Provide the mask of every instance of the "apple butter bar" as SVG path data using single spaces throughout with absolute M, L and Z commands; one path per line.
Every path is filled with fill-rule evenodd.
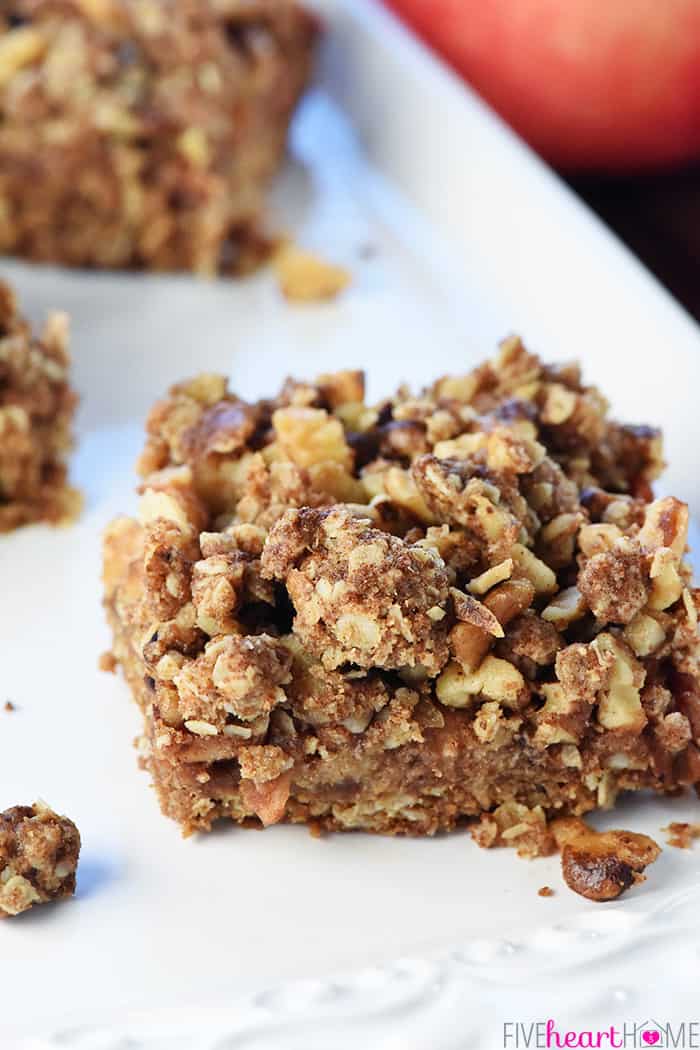
M 673 793 L 700 782 L 700 649 L 697 626 L 700 596 L 685 562 L 688 508 L 674 498 L 653 499 L 651 484 L 663 465 L 658 431 L 611 421 L 603 395 L 583 382 L 577 365 L 545 365 L 513 337 L 502 344 L 496 358 L 467 374 L 439 379 L 416 397 L 406 387 L 374 407 L 365 403 L 363 374 L 352 371 L 320 376 L 315 382 L 286 381 L 277 397 L 248 404 L 228 391 L 224 378 L 207 374 L 176 386 L 151 411 L 140 463 L 140 519 L 118 518 L 106 531 L 104 554 L 105 603 L 114 638 L 113 652 L 145 717 L 141 759 L 153 777 L 162 808 L 189 833 L 226 817 L 242 824 L 306 822 L 315 828 L 429 835 L 475 817 L 474 835 L 483 846 L 511 843 L 526 856 L 549 851 L 554 844 L 547 819 L 612 806 L 620 791 L 646 788 Z
M 308 79 L 317 31 L 315 19 L 292 0 L 8 0 L 0 5 L 0 251 L 39 260 L 84 267 L 141 267 L 159 270 L 190 270 L 202 274 L 245 270 L 258 262 L 266 242 L 258 227 L 267 182 L 281 161 L 290 117 Z
M 50 316 L 40 337 L 34 336 L 28 323 L 19 313 L 13 292 L 7 284 L 0 282 L 0 534 L 30 522 L 41 521 L 57 524 L 70 520 L 78 513 L 81 501 L 79 493 L 68 485 L 66 459 L 72 444 L 72 424 L 78 398 L 69 383 L 68 320 L 64 314 L 55 313 Z

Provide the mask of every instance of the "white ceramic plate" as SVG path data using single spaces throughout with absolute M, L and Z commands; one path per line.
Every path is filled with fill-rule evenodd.
M 171 382 L 202 369 L 229 371 L 242 395 L 268 393 L 288 371 L 307 376 L 345 364 L 368 367 L 372 394 L 470 366 L 514 329 L 547 358 L 580 357 L 622 418 L 663 424 L 671 466 L 664 484 L 700 510 L 694 460 L 700 437 L 695 391 L 700 387 L 700 342 L 695 325 L 616 241 L 503 126 L 385 14 L 364 0 L 322 1 L 330 36 L 318 87 L 296 122 L 291 161 L 276 190 L 278 212 L 300 240 L 353 270 L 354 286 L 336 305 L 293 308 L 283 303 L 267 272 L 241 283 L 200 283 L 188 278 L 82 274 L 3 263 L 33 317 L 60 306 L 73 316 L 76 385 L 83 395 L 74 475 L 88 498 L 83 520 L 71 530 L 26 529 L 0 541 L 0 698 L 14 701 L 17 712 L 0 715 L 0 808 L 42 797 L 78 822 L 85 842 L 76 903 L 31 913 L 0 928 L 0 1044 L 4 1049 L 36 1034 L 35 1047 L 118 1048 L 355 1047 L 429 1048 L 501 1046 L 502 1022 L 551 1017 L 604 1021 L 683 1018 L 693 1010 L 700 852 L 665 851 L 646 884 L 612 906 L 592 905 L 561 888 L 550 900 L 536 896 L 543 883 L 561 887 L 557 859 L 520 863 L 510 851 L 480 852 L 465 833 L 430 841 L 395 841 L 358 835 L 313 839 L 301 828 L 278 827 L 263 834 L 227 829 L 184 842 L 175 825 L 163 819 L 130 744 L 140 724 L 121 679 L 97 673 L 97 656 L 110 645 L 100 609 L 99 534 L 113 514 L 134 508 L 132 467 L 146 410 Z M 696 801 L 631 802 L 606 821 L 657 834 L 666 821 L 698 818 Z

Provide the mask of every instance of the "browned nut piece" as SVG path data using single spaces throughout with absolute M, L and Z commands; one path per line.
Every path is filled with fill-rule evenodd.
M 364 401 L 365 393 L 365 373 L 360 370 L 344 370 L 333 373 L 325 373 L 319 376 L 316 383 L 330 407 L 334 409 L 341 405 L 352 403 L 360 403 Z
M 449 643 L 451 651 L 456 659 L 465 671 L 471 672 L 477 669 L 488 652 L 494 637 L 483 629 L 472 624 L 459 622 L 453 627 L 449 635 Z
M 573 586 L 558 592 L 542 613 L 542 619 L 552 624 L 559 630 L 564 630 L 577 620 L 582 618 L 587 610 L 586 604 L 577 587 Z
M 472 594 L 479 595 L 485 594 L 501 582 L 510 578 L 513 572 L 513 561 L 510 557 L 501 562 L 490 567 L 478 576 L 471 579 L 468 585 L 468 589 Z
M 478 628 L 490 635 L 497 638 L 502 638 L 504 634 L 503 628 L 499 620 L 487 606 L 473 597 L 462 592 L 455 588 L 450 588 L 455 614 L 458 620 Z
M 254 746 L 243 749 L 239 756 L 239 761 L 241 776 L 240 791 L 243 802 L 260 819 L 265 827 L 278 822 L 283 818 L 291 789 L 293 760 L 278 746 Z
M 521 578 L 517 578 L 503 582 L 492 590 L 486 597 L 483 604 L 491 611 L 502 626 L 506 625 L 530 606 L 535 596 L 535 589 L 531 581 Z
M 661 548 L 670 548 L 677 562 L 682 558 L 686 546 L 689 520 L 689 512 L 686 504 L 672 497 L 655 500 L 646 509 L 645 520 L 638 536 L 641 546 L 653 551 Z
M 0 918 L 16 915 L 36 905 L 71 896 L 75 891 L 77 866 L 80 849 L 80 835 L 73 822 L 52 812 L 44 803 L 38 802 L 31 806 L 17 806 L 0 813 Z
M 661 851 L 657 843 L 648 836 L 622 830 L 615 830 L 599 833 L 590 828 L 584 821 L 577 818 L 561 818 L 550 822 L 550 829 L 561 852 L 563 877 L 570 889 L 591 900 L 604 901 L 615 899 L 633 884 L 644 881 L 643 873 L 646 867 L 657 859 Z

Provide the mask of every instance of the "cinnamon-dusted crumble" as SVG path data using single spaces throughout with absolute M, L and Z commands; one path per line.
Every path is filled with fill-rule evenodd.
M 45 521 L 54 524 L 67 522 L 78 514 L 81 502 L 79 493 L 68 485 L 66 459 L 72 445 L 72 424 L 78 399 L 69 382 L 68 321 L 64 314 L 55 313 L 50 316 L 40 337 L 34 336 L 27 321 L 19 314 L 14 294 L 7 284 L 0 282 L 0 533 L 30 522 Z
M 290 118 L 309 76 L 317 30 L 316 19 L 291 0 L 8 0 L 0 5 L 0 252 L 77 266 L 192 270 L 200 274 L 249 270 L 270 254 L 273 246 L 262 232 L 260 219 L 268 180 L 280 164 Z
M 378 405 L 366 405 L 362 374 L 352 371 L 284 384 L 278 396 L 249 405 L 227 390 L 223 378 L 206 375 L 178 385 L 151 412 L 140 466 L 141 519 L 117 518 L 105 535 L 105 604 L 114 635 L 113 651 L 143 712 L 146 729 L 142 752 L 164 809 L 188 833 L 227 817 L 240 823 L 305 822 L 318 831 L 360 828 L 384 833 L 431 834 L 476 817 L 473 835 L 484 846 L 512 844 L 526 857 L 555 850 L 549 818 L 613 806 L 619 791 L 648 788 L 670 793 L 700 783 L 700 682 L 697 614 L 700 598 L 684 559 L 688 511 L 677 499 L 651 500 L 649 487 L 663 465 L 658 432 L 611 422 L 603 396 L 583 383 L 576 366 L 546 366 L 511 338 L 494 359 L 468 374 L 440 379 L 417 396 L 404 388 Z
M 38 802 L 30 806 L 17 806 L 0 813 L 0 918 L 14 916 L 34 906 L 74 895 L 80 846 L 80 835 L 74 823 L 66 817 L 58 816 L 43 803 Z

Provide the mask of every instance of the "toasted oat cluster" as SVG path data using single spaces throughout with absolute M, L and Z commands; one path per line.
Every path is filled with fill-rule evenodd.
M 6 0 L 0 6 L 0 252 L 77 266 L 183 269 L 203 274 L 251 269 L 269 249 L 258 225 L 267 182 L 280 163 L 291 113 L 308 78 L 317 29 L 315 21 L 293 0 Z
M 17 806 L 0 813 L 0 918 L 17 915 L 36 905 L 74 895 L 80 846 L 80 835 L 73 821 L 52 812 L 45 804 L 38 802 L 31 806 Z
M 18 313 L 15 297 L 8 285 L 0 282 L 0 534 L 28 522 L 41 521 L 60 523 L 73 519 L 80 507 L 80 495 L 67 484 L 66 458 L 72 444 L 71 429 L 78 398 L 69 384 L 68 322 L 65 315 L 56 313 L 50 316 L 41 337 L 33 336 L 28 324 Z
M 365 404 L 363 375 L 354 371 L 322 376 L 312 383 L 287 380 L 277 396 L 251 405 L 228 391 L 223 378 L 206 374 L 175 387 L 151 412 L 140 466 L 141 519 L 119 518 L 105 535 L 105 604 L 114 635 L 113 651 L 145 716 L 141 752 L 165 811 L 189 833 L 225 816 L 241 823 L 307 822 L 315 829 L 364 829 L 386 833 L 431 834 L 475 817 L 474 837 L 484 846 L 511 844 L 528 857 L 555 849 L 549 818 L 612 806 L 619 790 L 649 788 L 668 793 L 700 782 L 699 593 L 684 562 L 688 509 L 674 498 L 653 500 L 650 485 L 663 466 L 658 432 L 612 422 L 600 392 L 583 383 L 577 366 L 545 366 L 515 338 L 505 341 L 495 359 L 465 375 L 442 378 L 417 396 L 404 388 L 378 405 Z

